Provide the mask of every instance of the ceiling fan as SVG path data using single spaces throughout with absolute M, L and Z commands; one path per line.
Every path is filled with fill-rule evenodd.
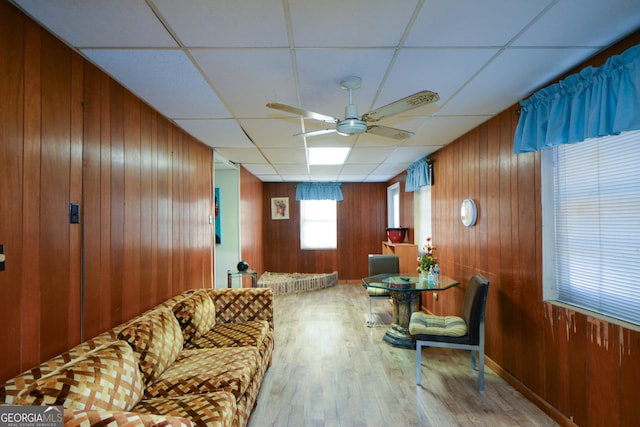
M 364 133 L 369 133 L 398 140 L 407 139 L 415 133 L 382 125 L 373 124 L 384 118 L 391 116 L 438 101 L 440 96 L 436 93 L 428 90 L 421 91 L 376 109 L 358 117 L 357 106 L 353 104 L 353 90 L 361 88 L 361 77 L 351 76 L 343 79 L 340 83 L 340 87 L 349 92 L 349 103 L 345 108 L 345 118 L 341 119 L 280 103 L 267 103 L 267 107 L 325 123 L 335 124 L 335 128 L 325 129 L 296 134 L 295 136 L 311 137 L 331 133 L 336 133 L 343 136 L 358 135 Z

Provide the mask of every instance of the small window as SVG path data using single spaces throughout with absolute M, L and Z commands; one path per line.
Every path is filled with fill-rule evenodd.
M 640 326 L 640 294 L 638 290 L 638 278 L 640 274 L 640 167 L 640 132 L 635 131 L 615 136 L 588 140 L 577 144 L 563 145 L 543 151 L 542 193 L 543 211 L 543 250 L 544 298 L 604 316 L 612 323 L 624 322 Z
M 300 234 L 301 249 L 337 249 L 337 206 L 335 200 L 304 200 L 300 202 L 301 211 Z

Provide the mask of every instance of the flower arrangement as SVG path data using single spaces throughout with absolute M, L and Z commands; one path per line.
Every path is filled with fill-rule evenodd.
M 424 251 L 422 255 L 417 258 L 418 264 L 417 271 L 425 273 L 429 271 L 433 267 L 438 264 L 437 260 L 434 256 L 435 247 L 432 246 L 430 237 L 428 237 L 424 246 Z

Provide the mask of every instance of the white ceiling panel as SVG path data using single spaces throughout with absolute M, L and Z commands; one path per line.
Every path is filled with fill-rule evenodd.
M 493 61 L 471 82 L 443 107 L 440 113 L 444 115 L 460 115 L 464 114 L 485 115 L 494 115 L 507 108 L 529 94 L 531 87 L 537 87 L 549 82 L 565 70 L 595 53 L 595 49 L 591 48 L 570 49 L 508 49 L 504 51 Z M 512 73 L 518 74 L 519 79 L 511 79 Z
M 282 9 L 282 0 L 262 0 L 258 1 L 244 0 L 218 0 L 214 1 L 206 0 L 153 0 L 153 2 L 164 17 L 170 27 L 177 35 L 180 41 L 187 47 L 211 46 L 218 47 L 279 47 L 288 46 L 285 18 Z
M 216 148 L 215 152 L 220 154 L 227 159 L 235 163 L 250 164 L 268 164 L 261 152 L 256 149 L 236 148 Z
M 317 112 L 341 119 L 345 117 L 345 107 L 349 102 L 349 96 L 348 91 L 341 88 L 340 83 L 345 77 L 352 76 L 360 77 L 362 82 L 360 88 L 353 91 L 353 102 L 358 107 L 359 115 L 366 113 L 374 100 L 379 86 L 392 59 L 394 53 L 393 49 L 315 49 L 297 51 L 296 56 L 301 87 L 301 102 L 303 107 Z
M 395 147 L 388 146 L 384 147 L 367 147 L 365 148 L 357 146 L 352 149 L 346 162 L 347 165 L 364 164 L 378 164 L 383 162 L 395 149 Z
M 88 47 L 136 47 L 140 48 L 161 47 L 177 47 L 178 45 L 151 10 L 143 0 L 57 0 L 53 1 L 31 0 L 17 0 L 16 3 L 26 10 L 31 16 L 68 43 L 77 48 Z
M 165 116 L 233 162 L 244 164 L 258 179 L 269 182 L 314 180 L 385 181 L 404 171 L 415 160 L 434 152 L 575 67 L 587 58 L 640 28 L 639 0 L 448 0 L 215 0 L 10 0 Z M 290 113 L 300 108 L 343 119 L 349 93 L 339 88 L 340 80 L 352 74 L 362 78 L 362 86 L 352 94 L 360 115 L 425 89 L 438 92 L 440 101 L 385 118 L 378 124 L 414 132 L 413 138 L 401 141 L 367 133 L 344 137 L 334 133 L 304 139 L 293 134 L 331 128 L 336 126 Z M 308 168 L 305 147 L 351 147 L 347 163 L 341 168 Z M 296 107 L 283 111 L 265 107 L 270 101 Z
M 176 124 L 192 135 L 211 147 L 242 148 L 254 148 L 253 144 L 247 137 L 239 126 L 237 121 L 231 119 L 209 120 L 175 120 Z
M 239 121 L 241 125 L 258 147 L 263 148 L 299 148 L 302 143 L 302 139 L 293 135 L 300 132 L 300 119 L 288 118 L 281 118 L 276 120 L 256 119 L 243 119 Z
M 448 1 L 428 0 L 424 4 L 406 41 L 407 47 L 426 46 L 504 46 L 527 25 L 533 17 L 537 16 L 551 1 L 547 0 L 541 1 L 519 0 L 506 1 L 500 0 L 464 0 Z
M 372 47 L 390 47 L 398 45 L 418 2 L 407 0 L 400 1 L 376 0 L 290 0 L 289 5 L 291 13 L 293 39 L 295 47 L 347 47 L 351 46 Z
M 263 153 L 272 164 L 277 168 L 281 165 L 302 165 L 306 170 L 306 151 L 301 145 L 301 148 L 295 149 L 286 149 L 274 148 L 262 149 Z
M 514 46 L 589 46 L 601 48 L 606 47 L 618 40 L 624 35 L 638 29 L 640 24 L 640 2 L 636 0 L 617 0 L 613 1 L 591 0 L 562 0 L 555 3 L 552 8 L 529 28 L 514 42 Z
M 185 53 L 179 50 L 98 50 L 86 49 L 82 53 L 133 92 L 153 106 L 163 114 L 170 118 L 227 118 L 231 117 L 229 113 L 214 92 L 194 66 Z
M 430 90 L 439 94 L 440 100 L 435 104 L 442 106 L 477 72 L 499 51 L 494 48 L 482 48 L 478 49 L 405 49 L 400 52 L 395 64 L 390 73 L 376 106 L 386 104 L 422 90 Z
M 231 50 L 210 49 L 206 50 L 193 50 L 191 53 L 234 115 L 240 118 L 249 118 L 264 117 L 273 112 L 265 106 L 269 102 L 275 102 L 297 104 L 297 95 L 292 81 L 294 81 L 293 70 L 290 53 L 288 49 L 266 49 L 262 50 L 250 49 Z

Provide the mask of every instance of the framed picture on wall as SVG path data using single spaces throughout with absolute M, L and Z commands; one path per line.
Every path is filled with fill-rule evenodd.
M 219 215 L 220 209 L 220 188 L 215 188 L 215 204 L 214 209 L 215 217 L 214 221 L 215 227 L 215 244 L 221 244 L 221 234 L 220 213 Z
M 271 215 L 273 220 L 289 219 L 289 197 L 277 197 L 275 198 L 271 198 Z

